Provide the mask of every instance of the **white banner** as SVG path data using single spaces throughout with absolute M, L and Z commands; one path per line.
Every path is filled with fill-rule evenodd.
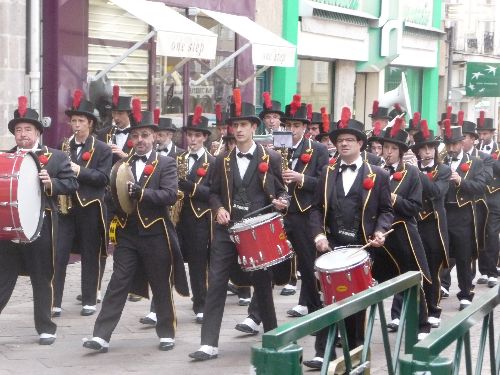
M 215 60 L 217 41 L 217 37 L 208 37 L 204 36 L 160 31 L 157 34 L 157 54 L 162 56 L 185 57 Z

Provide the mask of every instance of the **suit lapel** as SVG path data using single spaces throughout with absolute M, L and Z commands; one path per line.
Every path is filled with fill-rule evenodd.
M 233 191 L 234 177 L 233 175 L 235 172 L 238 173 L 237 168 L 237 164 L 235 159 L 236 155 L 235 147 L 224 159 L 224 174 L 225 178 L 226 186 L 222 187 L 227 194 L 227 198 L 228 206 L 229 210 L 231 210 L 232 205 L 231 198 L 232 200 Z M 231 166 L 232 162 L 235 166 L 233 169 Z

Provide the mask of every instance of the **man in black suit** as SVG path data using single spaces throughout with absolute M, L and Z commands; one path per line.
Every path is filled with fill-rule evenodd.
M 40 145 L 40 134 L 44 132 L 37 111 L 27 107 L 27 97 L 19 97 L 19 108 L 14 113 L 14 118 L 8 124 L 9 131 L 14 135 L 17 146 L 9 151 L 13 153 L 20 151 L 32 151 L 37 155 L 42 169 L 38 175 L 43 187 L 42 212 L 33 212 L 33 216 L 44 214 L 42 221 L 39 237 L 28 243 L 24 243 L 9 241 L 0 241 L 0 313 L 6 306 L 14 289 L 18 276 L 24 273 L 30 277 L 33 293 L 35 327 L 39 336 L 39 345 L 50 345 L 56 340 L 56 325 L 51 319 L 52 295 L 52 280 L 54 273 L 53 263 L 55 250 L 53 245 L 57 234 L 57 194 L 72 194 L 78 187 L 75 175 L 71 169 L 69 161 L 65 154 L 60 151 Z
M 483 163 L 481 159 L 472 157 L 463 151 L 463 138 L 461 126 L 452 126 L 447 118 L 444 122 L 444 140 L 448 153 L 444 163 L 450 166 L 452 172 L 449 182 L 449 187 L 445 201 L 448 224 L 450 258 L 455 258 L 456 263 L 458 284 L 460 290 L 457 296 L 460 302 L 459 310 L 463 309 L 470 305 L 473 298 L 471 264 L 478 257 L 478 237 L 476 225 L 476 216 L 475 197 L 483 194 L 486 186 L 486 178 L 483 172 Z
M 281 108 L 282 108 L 281 103 L 275 100 L 271 100 L 271 96 L 269 92 L 263 92 L 263 99 L 262 110 L 259 114 L 259 117 L 263 125 L 260 125 L 256 131 L 256 135 L 264 135 L 271 134 L 275 131 L 280 131 L 282 124 L 281 119 L 284 115 L 284 113 Z
M 60 233 L 57 243 L 54 284 L 55 288 L 53 310 L 55 316 L 60 316 L 67 266 L 71 250 L 77 250 L 81 255 L 82 269 L 81 273 L 82 305 L 81 316 L 87 316 L 96 313 L 97 292 L 99 283 L 100 267 L 100 258 L 106 255 L 107 240 L 105 220 L 104 197 L 105 189 L 109 182 L 112 159 L 112 152 L 108 145 L 91 135 L 92 128 L 97 121 L 93 113 L 94 109 L 93 104 L 82 97 L 81 91 L 75 90 L 72 107 L 66 113 L 70 119 L 70 124 L 74 135 L 70 140 L 71 156 L 71 167 L 77 178 L 80 187 L 72 197 L 73 208 L 68 215 L 60 215 Z
M 288 206 L 288 200 L 281 176 L 281 163 L 279 154 L 256 144 L 252 138 L 259 123 L 253 104 L 241 102 L 239 88 L 234 90 L 230 119 L 237 145 L 228 155 L 218 154 L 215 163 L 215 170 L 210 191 L 210 204 L 217 221 L 211 250 L 208 286 L 201 337 L 201 348 L 188 356 L 196 360 L 206 360 L 218 357 L 218 343 L 226 296 L 226 290 L 231 271 L 237 266 L 237 253 L 235 245 L 230 239 L 227 226 L 231 222 L 241 220 L 244 215 L 271 204 L 277 209 L 282 210 Z M 277 323 L 272 294 L 272 270 L 254 270 L 250 276 L 265 331 L 276 328 Z
M 324 169 L 320 177 L 311 210 L 310 217 L 310 224 L 316 247 L 319 252 L 325 252 L 331 248 L 349 245 L 362 245 L 368 243 L 375 248 L 383 246 L 385 240 L 383 233 L 390 229 L 393 219 L 393 209 L 391 203 L 389 180 L 387 173 L 379 167 L 371 165 L 362 159 L 361 152 L 366 146 L 367 140 L 364 131 L 364 126 L 361 122 L 350 119 L 350 111 L 346 106 L 342 111 L 342 118 L 330 134 L 332 141 L 336 146 L 340 156 L 330 165 Z M 364 334 L 364 319 L 365 313 L 361 312 L 347 319 L 349 349 L 362 345 Z M 324 329 L 317 334 L 315 346 L 316 356 L 311 360 L 303 362 L 305 366 L 318 369 L 322 367 L 328 330 Z M 384 268 L 387 264 L 374 262 L 374 267 Z M 372 255 L 384 250 L 374 249 Z
M 439 162 L 437 148 L 440 143 L 438 139 L 434 137 L 433 131 L 428 129 L 427 121 L 421 120 L 420 129 L 414 136 L 414 144 L 411 148 L 418 160 L 417 165 L 420 171 L 420 180 L 422 187 L 422 208 L 418 214 L 417 219 L 418 230 L 424 247 L 432 283 L 424 283 L 424 290 L 426 298 L 428 311 L 428 321 L 432 328 L 437 328 L 440 324 L 441 307 L 439 306 L 441 285 L 439 274 L 441 268 L 448 267 L 448 232 L 446 212 L 444 206 L 444 201 L 448 190 L 451 171 L 449 167 Z
M 169 156 L 175 159 L 179 155 L 185 151 L 185 150 L 179 147 L 173 142 L 173 138 L 177 130 L 177 129 L 173 123 L 171 118 L 160 117 L 156 131 L 156 137 L 157 151 L 160 155 L 165 156 Z
M 95 322 L 92 339 L 84 341 L 83 347 L 101 352 L 107 352 L 111 336 L 121 316 L 129 291 L 148 298 L 148 283 L 155 298 L 155 306 L 158 319 L 156 326 L 156 331 L 160 339 L 159 349 L 165 351 L 174 349 L 176 318 L 172 297 L 171 282 L 174 281 L 177 290 L 185 295 L 187 291 L 187 282 L 175 232 L 166 208 L 177 201 L 177 175 L 175 162 L 172 158 L 160 156 L 153 149 L 155 127 L 151 112 L 134 110 L 131 137 L 134 143 L 134 153 L 119 163 L 129 163 L 136 182 L 128 182 L 130 198 L 138 201 L 136 207 L 130 215 L 119 213 L 112 224 L 116 230 L 116 246 L 112 276 L 102 303 L 102 308 Z

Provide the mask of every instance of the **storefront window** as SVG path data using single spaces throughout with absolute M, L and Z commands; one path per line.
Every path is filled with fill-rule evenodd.
M 333 71 L 332 62 L 298 59 L 298 71 L 297 92 L 302 96 L 302 102 L 313 104 L 313 111 L 319 112 L 321 107 L 326 107 L 327 112 L 331 113 L 332 93 Z

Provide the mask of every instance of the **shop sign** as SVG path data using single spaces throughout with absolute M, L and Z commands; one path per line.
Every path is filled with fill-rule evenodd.
M 487 63 L 467 62 L 466 83 L 466 96 L 473 97 L 500 97 L 500 64 L 496 63 Z M 496 76 L 497 70 L 499 71 L 499 76 Z

